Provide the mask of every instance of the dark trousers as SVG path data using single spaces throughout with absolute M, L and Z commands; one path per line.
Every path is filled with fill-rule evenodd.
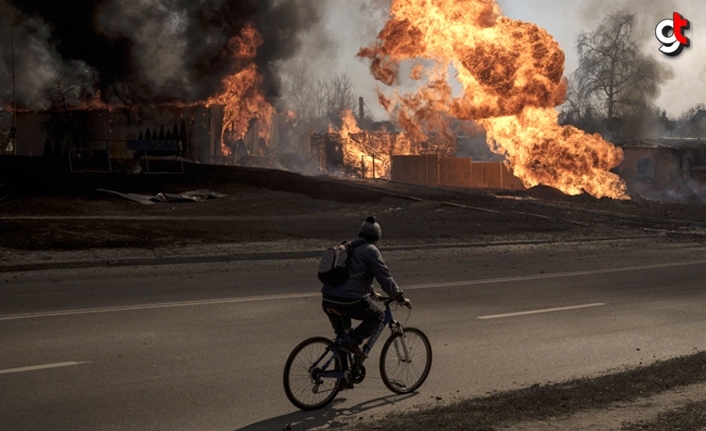
M 346 330 L 350 328 L 352 324 L 351 319 L 361 320 L 361 323 L 348 334 L 359 344 L 373 333 L 384 319 L 384 313 L 383 309 L 368 297 L 356 302 L 345 304 L 339 303 L 347 300 L 337 300 L 333 302 L 326 299 L 322 299 L 322 306 L 332 325 L 337 336 Z

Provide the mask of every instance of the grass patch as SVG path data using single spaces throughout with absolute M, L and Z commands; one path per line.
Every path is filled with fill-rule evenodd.
M 500 425 L 531 420 L 540 420 L 571 415 L 580 411 L 603 408 L 619 402 L 629 402 L 682 386 L 706 381 L 706 352 L 699 352 L 694 354 L 657 362 L 649 365 L 592 378 L 581 378 L 559 383 L 533 386 L 518 390 L 497 393 L 484 397 L 465 400 L 449 405 L 429 408 L 414 412 L 394 413 L 374 422 L 354 425 L 356 430 L 394 431 L 458 430 L 494 431 Z M 699 403 L 692 406 L 696 416 L 699 405 L 703 411 L 704 404 Z M 696 429 L 698 428 L 653 428 L 659 430 Z

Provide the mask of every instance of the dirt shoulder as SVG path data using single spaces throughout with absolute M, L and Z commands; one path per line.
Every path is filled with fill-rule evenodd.
M 383 417 L 352 417 L 338 422 L 341 429 L 363 431 L 373 430 L 388 431 L 403 429 L 407 431 L 420 431 L 432 429 L 492 431 L 504 430 L 513 431 L 567 430 L 576 431 L 634 431 L 646 429 L 656 431 L 703 430 L 706 401 L 706 351 L 658 362 L 637 368 L 616 371 L 599 376 L 575 379 L 558 383 L 537 384 L 527 388 L 490 394 L 484 397 L 469 399 L 387 415 Z
M 599 409 L 586 409 L 572 415 L 555 417 L 542 420 L 531 420 L 504 426 L 503 429 L 509 431 L 544 431 L 550 429 L 580 431 L 623 431 L 652 430 L 684 430 L 697 429 L 704 424 L 702 415 L 697 415 L 698 422 L 693 421 L 693 412 L 688 412 L 693 406 L 700 405 L 702 410 L 706 401 L 706 383 L 700 382 L 661 392 L 649 397 L 641 397 L 631 402 L 618 402 Z M 665 424 L 665 418 L 675 415 L 680 416 L 681 426 L 675 420 Z M 693 422 L 684 427 L 686 421 Z
M 382 225 L 384 246 L 420 244 L 504 241 L 559 241 L 591 237 L 617 237 L 660 234 L 700 241 L 706 231 L 706 215 L 700 205 L 662 205 L 646 202 L 599 200 L 584 196 L 568 197 L 551 189 L 536 188 L 526 192 L 467 190 L 415 186 L 382 180 L 352 180 L 321 177 L 307 177 L 283 171 L 240 167 L 187 165 L 185 175 L 152 175 L 68 174 L 59 170 L 43 169 L 33 161 L 20 158 L 26 166 L 0 167 L 0 249 L 22 252 L 94 250 L 100 249 L 149 250 L 216 247 L 251 244 L 251 250 L 276 248 L 281 244 L 297 248 L 315 247 L 353 235 L 365 216 L 375 213 Z M 199 202 L 168 202 L 144 205 L 98 189 L 153 196 L 159 193 L 177 193 L 200 189 L 224 193 L 225 197 Z

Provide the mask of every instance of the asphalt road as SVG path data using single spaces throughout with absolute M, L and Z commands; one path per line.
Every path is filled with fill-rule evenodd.
M 307 429 L 364 418 L 539 383 L 600 374 L 609 370 L 706 349 L 706 290 L 706 246 L 656 239 L 634 241 L 384 252 L 388 265 L 415 305 L 406 325 L 421 328 L 431 339 L 435 358 L 429 378 L 416 394 L 393 396 L 380 381 L 377 363 L 380 343 L 368 362 L 368 378 L 354 390 L 341 393 L 330 408 L 316 412 L 300 413 L 286 400 L 281 382 L 283 364 L 292 348 L 304 338 L 332 332 L 320 308 L 317 283 L 312 282 L 317 259 L 286 260 L 169 266 L 72 269 L 0 274 L 0 430 L 249 430 Z M 395 316 L 404 322 L 408 313 L 401 309 Z

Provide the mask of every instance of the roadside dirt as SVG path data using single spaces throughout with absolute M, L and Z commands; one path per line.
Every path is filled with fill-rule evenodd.
M 616 237 L 663 234 L 678 240 L 702 240 L 706 234 L 706 213 L 701 205 L 674 204 L 666 205 L 652 202 L 599 200 L 586 196 L 569 197 L 549 188 L 539 187 L 528 191 L 468 190 L 416 186 L 381 180 L 358 180 L 304 176 L 282 171 L 239 167 L 187 165 L 185 175 L 152 175 L 68 174 L 59 170 L 45 169 L 32 160 L 20 159 L 22 163 L 8 166 L 8 158 L 0 160 L 0 211 L 0 248 L 25 251 L 133 248 L 149 249 L 247 243 L 270 244 L 282 241 L 307 243 L 343 240 L 354 234 L 365 216 L 375 213 L 383 227 L 384 245 L 491 241 L 562 240 L 584 237 Z M 168 202 L 144 205 L 98 189 L 147 195 L 205 189 L 226 194 L 223 198 L 197 202 Z
M 546 431 L 550 430 L 563 431 L 623 431 L 632 428 L 639 429 L 651 429 L 648 424 L 656 420 L 659 414 L 679 409 L 691 403 L 706 399 L 706 384 L 699 383 L 666 392 L 631 403 L 617 403 L 605 409 L 584 411 L 568 417 L 557 417 L 546 420 L 524 422 L 500 428 L 504 431 Z

